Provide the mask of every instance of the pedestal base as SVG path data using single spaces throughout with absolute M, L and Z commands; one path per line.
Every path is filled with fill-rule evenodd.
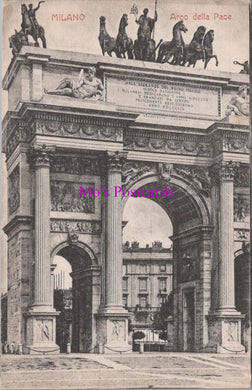
M 36 308 L 36 311 L 31 310 L 24 315 L 26 318 L 26 344 L 24 349 L 24 353 L 29 354 L 53 353 L 59 353 L 60 349 L 56 342 L 56 317 L 60 313 L 55 311 L 38 311 Z
M 111 308 L 106 308 L 97 314 L 96 315 L 97 337 L 97 343 L 100 351 L 102 346 L 103 353 L 126 352 L 132 352 L 132 347 L 128 343 L 128 320 L 131 314 L 125 310 L 118 310 Z
M 209 342 L 206 348 L 206 351 L 211 352 L 222 353 L 226 353 L 245 352 L 245 347 L 241 343 L 241 320 L 245 317 L 235 310 L 228 310 L 226 311 L 217 311 L 209 314 L 208 318 L 208 322 Z

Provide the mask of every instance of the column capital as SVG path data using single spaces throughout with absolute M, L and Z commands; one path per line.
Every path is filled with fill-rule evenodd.
M 226 162 L 223 161 L 210 167 L 209 171 L 212 182 L 214 184 L 220 181 L 233 181 L 234 179 L 235 172 L 235 168 L 239 166 L 239 163 L 231 161 Z
M 123 164 L 126 162 L 127 156 L 127 152 L 118 152 L 120 151 L 113 152 L 109 152 L 111 151 L 107 152 L 107 167 L 108 171 L 116 171 L 121 172 Z
M 28 158 L 29 163 L 33 166 L 36 167 L 50 167 L 50 160 L 52 156 L 55 151 L 55 147 L 49 147 L 44 144 L 42 145 L 36 145 L 31 147 L 29 151 Z

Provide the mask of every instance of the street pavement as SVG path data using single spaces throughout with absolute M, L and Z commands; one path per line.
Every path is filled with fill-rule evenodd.
M 46 355 L 2 355 L 2 389 L 20 389 L 24 390 L 35 389 L 79 389 L 83 390 L 88 389 L 147 389 L 196 388 L 251 388 L 250 367 L 250 360 L 248 355 L 212 354 L 180 353 L 128 353 L 126 354 L 114 354 L 100 355 L 96 354 Z

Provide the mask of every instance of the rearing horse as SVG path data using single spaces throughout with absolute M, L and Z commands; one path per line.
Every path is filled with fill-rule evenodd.
M 166 41 L 161 44 L 158 55 L 157 62 L 162 63 L 168 62 L 171 57 L 173 56 L 172 64 L 179 64 L 183 55 L 184 49 L 185 44 L 183 39 L 182 32 L 187 32 L 188 30 L 185 26 L 183 21 L 179 21 L 174 25 L 173 30 L 173 37 L 172 41 Z
M 194 68 L 196 63 L 196 62 L 201 59 L 204 61 L 205 59 L 205 50 L 203 46 L 203 39 L 205 34 L 206 28 L 203 26 L 199 26 L 194 34 L 193 38 L 190 43 L 189 45 L 185 45 L 184 55 L 183 56 L 182 64 L 184 67 L 187 62 L 188 66 L 193 65 Z
M 129 38 L 126 32 L 126 27 L 128 24 L 128 15 L 124 13 L 120 21 L 118 33 L 116 40 L 116 54 L 119 58 L 124 57 L 122 58 L 126 58 L 125 53 L 126 51 L 129 59 L 133 59 L 133 39 Z
M 217 67 L 218 65 L 218 60 L 217 56 L 213 54 L 213 47 L 212 43 L 214 39 L 214 30 L 209 30 L 206 34 L 203 41 L 203 45 L 205 52 L 205 59 L 204 68 L 205 70 L 211 58 L 215 58 L 216 64 Z
M 42 26 L 38 25 L 38 30 L 34 29 L 29 16 L 28 11 L 26 4 L 22 4 L 21 7 L 22 21 L 22 25 L 21 23 L 22 30 L 26 36 L 29 35 L 31 35 L 32 36 L 34 40 L 36 45 L 39 46 L 38 42 L 38 38 L 40 38 L 42 42 L 44 48 L 46 48 L 46 44 L 45 33 L 44 29 Z

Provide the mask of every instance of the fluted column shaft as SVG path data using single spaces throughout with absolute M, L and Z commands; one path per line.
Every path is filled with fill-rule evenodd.
M 33 306 L 42 310 L 52 306 L 52 301 L 51 292 L 52 294 L 51 281 L 50 254 L 50 174 L 50 166 L 49 162 L 50 150 L 43 145 L 42 147 L 33 148 L 31 153 L 32 159 L 35 169 L 35 267 L 34 302 Z
M 121 171 L 123 160 L 123 155 L 118 153 L 109 153 L 107 157 L 107 180 L 109 196 L 106 200 L 106 270 L 105 307 L 109 308 L 116 307 L 122 308 L 122 221 L 121 198 L 121 193 L 116 198 L 115 193 L 115 186 L 121 187 Z
M 219 242 L 220 254 L 219 283 L 219 309 L 223 310 L 230 309 L 235 309 L 235 297 L 234 264 L 234 244 L 233 233 L 234 227 L 233 222 L 234 218 L 233 211 L 234 186 L 233 181 L 234 176 L 232 164 L 228 163 L 221 166 L 220 171 L 220 238 Z

